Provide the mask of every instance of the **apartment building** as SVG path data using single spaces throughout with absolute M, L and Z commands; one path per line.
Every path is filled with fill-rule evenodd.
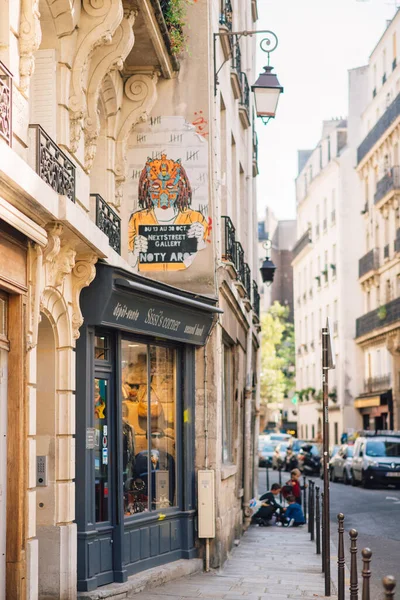
M 323 122 L 321 139 L 313 150 L 298 151 L 299 173 L 296 180 L 297 230 L 298 240 L 293 250 L 295 335 L 296 343 L 296 385 L 298 401 L 298 435 L 304 439 L 320 439 L 322 430 L 321 330 L 330 318 L 338 368 L 329 372 L 330 443 L 339 444 L 342 433 L 352 431 L 357 425 L 354 407 L 354 397 L 357 392 L 357 359 L 354 341 L 354 320 L 357 313 L 357 297 L 359 293 L 351 265 L 355 260 L 358 233 L 354 225 L 359 213 L 353 187 L 357 185 L 357 176 L 348 166 L 351 162 L 350 126 L 346 120 L 340 118 Z
M 0 0 L 0 492 L 0 598 L 35 600 L 39 598 L 121 597 L 121 584 L 152 567 L 205 555 L 205 536 L 198 528 L 198 486 L 214 492 L 210 497 L 208 529 L 210 565 L 219 567 L 249 522 L 247 503 L 254 495 L 259 405 L 258 376 L 259 319 L 256 274 L 258 269 L 256 196 L 257 146 L 250 85 L 255 79 L 255 38 L 218 35 L 215 57 L 211 35 L 256 28 L 257 1 L 188 3 L 187 16 L 179 26 L 170 20 L 170 3 L 157 0 L 72 1 Z M 215 82 L 215 63 L 221 69 Z M 206 480 L 196 478 L 206 470 Z
M 296 241 L 296 220 L 277 220 L 271 208 L 267 207 L 264 220 L 258 222 L 258 251 L 260 266 L 265 259 L 265 251 L 264 244 L 268 239 L 271 243 L 271 259 L 276 266 L 276 270 L 273 285 L 268 287 L 266 284 L 261 284 L 259 291 L 261 300 L 261 312 L 265 312 L 276 301 L 289 308 L 289 318 L 293 321 L 293 281 L 292 250 Z
M 362 250 L 359 260 L 359 281 L 363 295 L 362 313 L 358 315 L 356 327 L 357 342 L 363 354 L 363 382 L 360 386 L 356 403 L 364 428 L 377 429 L 391 429 L 400 427 L 400 276 L 400 166 L 399 145 L 400 123 L 400 74 L 398 42 L 400 38 L 400 13 L 398 10 L 370 56 L 368 64 L 367 104 L 362 116 L 362 133 L 358 146 L 356 167 L 362 186 L 359 208 L 362 215 L 360 225 L 363 231 Z

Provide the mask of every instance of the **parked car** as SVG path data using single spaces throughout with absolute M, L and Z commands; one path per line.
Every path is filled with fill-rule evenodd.
M 292 450 L 295 455 L 297 455 L 301 449 L 304 444 L 310 443 L 305 440 L 301 440 L 296 438 L 292 438 L 289 442 L 289 446 Z
M 287 449 L 288 447 L 288 442 L 280 442 L 275 448 L 273 455 L 272 462 L 272 468 L 274 469 L 278 469 L 283 468 L 285 458 Z
M 321 450 L 321 445 L 313 443 L 305 443 L 301 448 L 297 456 L 298 460 L 298 467 L 302 473 L 309 475 L 315 475 L 320 473 Z
M 266 440 L 264 436 L 259 438 L 259 467 L 272 467 L 272 458 L 274 453 L 275 445 L 271 441 L 267 439 Z
M 341 446 L 337 445 L 335 445 L 329 449 L 329 469 L 330 467 L 330 463 L 333 457 L 334 458 L 337 454 Z M 323 458 L 323 452 L 321 452 L 320 472 L 320 478 L 323 479 L 323 471 L 324 467 Z
M 273 442 L 290 442 L 291 438 L 293 437 L 289 434 L 277 433 L 270 433 L 269 435 L 268 433 L 268 438 Z
M 340 447 L 338 451 L 331 459 L 329 463 L 329 469 L 330 477 L 331 481 L 335 482 L 339 479 L 343 481 L 346 485 L 350 484 L 352 478 L 351 471 L 353 456 L 354 446 L 345 444 Z
M 381 433 L 377 434 L 367 434 L 358 438 L 355 443 L 352 467 L 352 484 L 357 485 L 361 483 L 364 487 L 369 487 L 374 484 L 394 484 L 400 488 L 400 433 Z

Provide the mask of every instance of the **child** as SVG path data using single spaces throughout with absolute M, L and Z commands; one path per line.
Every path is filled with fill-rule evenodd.
M 285 513 L 284 526 L 291 527 L 297 527 L 305 524 L 305 520 L 303 512 L 301 507 L 296 501 L 294 495 L 289 495 L 287 499 L 289 505 Z
M 264 494 L 259 498 L 262 503 L 260 508 L 257 513 L 253 517 L 253 523 L 261 525 L 269 525 L 273 515 L 276 513 L 282 513 L 284 510 L 276 500 L 279 495 L 281 491 L 280 485 L 275 482 L 272 486 L 270 491 Z
M 301 489 L 300 482 L 301 474 L 300 470 L 296 468 L 291 471 L 291 479 L 287 484 L 287 485 L 292 487 L 292 494 L 295 498 L 295 502 L 299 504 L 300 505 L 302 504 L 301 497 Z

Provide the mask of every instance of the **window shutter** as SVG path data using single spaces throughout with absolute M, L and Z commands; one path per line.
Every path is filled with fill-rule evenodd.
M 43 50 L 38 50 L 35 54 L 35 68 L 31 88 L 31 113 L 30 124 L 39 124 L 54 141 L 56 141 L 56 108 L 57 104 L 56 89 L 56 53 L 54 49 L 47 49 Z

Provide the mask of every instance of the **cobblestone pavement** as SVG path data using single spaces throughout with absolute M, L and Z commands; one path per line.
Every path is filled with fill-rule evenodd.
M 324 581 L 321 572 L 321 558 L 315 554 L 315 544 L 310 542 L 306 527 L 297 529 L 270 527 L 265 528 L 251 527 L 243 537 L 239 546 L 232 551 L 231 557 L 220 571 L 194 575 L 129 597 L 135 600 L 160 600 L 164 598 L 169 600 L 206 598 L 210 600 L 278 600 L 288 599 L 297 600 L 312 598 L 324 598 Z M 331 596 L 331 600 L 337 600 L 337 596 Z

